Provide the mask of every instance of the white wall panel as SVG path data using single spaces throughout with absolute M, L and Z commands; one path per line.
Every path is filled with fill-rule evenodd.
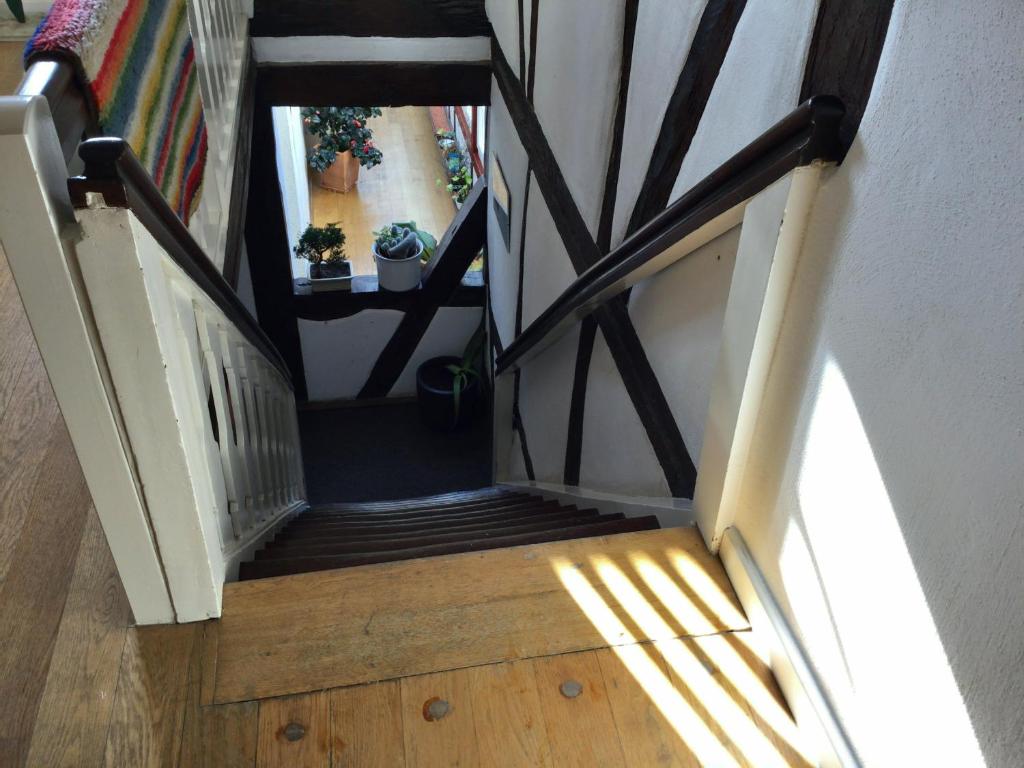
M 590 367 L 584 423 L 580 483 L 583 488 L 646 496 L 671 496 L 663 472 L 600 330 L 597 335 Z
M 596 234 L 599 219 L 617 95 L 621 54 L 624 4 L 619 0 L 560 0 L 540 4 L 534 108 L 575 201 L 592 234 Z
M 537 481 L 562 482 L 564 466 L 569 410 L 579 332 L 577 328 L 532 360 L 521 374 L 520 408 Z
M 870 101 L 851 153 L 818 194 L 768 387 L 769 405 L 761 416 L 737 525 L 815 664 L 867 765 L 1024 766 L 1024 719 L 1024 668 L 1019 664 L 1024 613 L 1024 510 L 1024 326 L 1022 153 L 1024 86 L 1019 54 L 1024 32 L 1024 6 L 1004 3 L 897 3 Z
M 691 146 L 685 158 L 671 196 L 674 201 L 739 150 L 795 108 L 798 104 L 807 54 L 815 22 L 818 0 L 793 0 L 784 4 L 774 0 L 749 0 L 739 21 Z
M 714 368 L 721 338 L 725 306 L 728 296 L 740 231 L 737 227 L 686 257 L 654 278 L 637 285 L 631 294 L 630 311 L 634 326 L 679 427 L 689 454 L 697 465 L 702 447 Z
M 623 240 L 627 225 L 645 176 L 666 108 L 687 57 L 706 2 L 702 0 L 642 0 L 639 4 L 623 138 L 623 145 L 627 149 L 620 170 L 611 245 L 615 247 Z

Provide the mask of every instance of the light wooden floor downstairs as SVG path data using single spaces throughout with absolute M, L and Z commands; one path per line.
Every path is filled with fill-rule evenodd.
M 427 107 L 383 108 L 383 117 L 371 119 L 368 124 L 374 130 L 374 142 L 383 152 L 383 163 L 373 168 L 361 170 L 358 183 L 351 191 L 343 194 L 312 185 L 311 208 L 313 223 L 318 226 L 336 221 L 347 235 L 346 250 L 353 267 L 353 275 L 377 274 L 371 251 L 374 231 L 393 221 L 415 220 L 420 228 L 431 233 L 440 240 L 454 217 L 455 207 L 447 191 L 435 181 L 442 178 L 447 182 Z

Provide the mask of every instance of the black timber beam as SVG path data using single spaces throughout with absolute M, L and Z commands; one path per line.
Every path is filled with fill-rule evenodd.
M 491 28 L 486 16 L 484 0 L 346 0 L 255 0 L 252 27 L 252 36 L 278 37 L 312 35 L 369 36 L 408 38 L 413 37 L 457 37 L 490 36 Z
M 264 64 L 259 66 L 259 82 L 261 94 L 274 106 L 314 106 L 326 104 L 372 104 L 380 106 L 432 106 L 440 104 L 490 105 L 491 69 L 489 62 L 372 62 L 293 64 Z

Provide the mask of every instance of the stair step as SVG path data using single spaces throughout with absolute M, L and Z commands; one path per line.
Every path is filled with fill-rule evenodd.
M 356 521 L 341 521 L 303 520 L 304 516 L 300 516 L 289 525 L 282 534 L 301 538 L 320 535 L 325 532 L 335 532 L 340 535 L 345 532 L 361 529 L 376 528 L 384 531 L 413 530 L 427 530 L 434 528 L 482 522 L 488 522 L 555 513 L 570 509 L 555 502 L 545 502 L 540 504 L 533 504 L 496 511 L 489 510 L 465 514 L 446 516 L 427 516 L 390 520 Z
M 302 536 L 291 536 L 288 527 L 281 531 L 271 544 L 273 546 L 292 543 L 305 544 L 311 541 L 331 540 L 346 541 L 353 538 L 376 537 L 390 537 L 432 533 L 480 530 L 534 522 L 541 518 L 546 520 L 586 515 L 597 516 L 597 510 L 577 510 L 573 505 L 538 514 L 534 509 L 523 510 L 507 515 L 488 516 L 443 522 L 428 521 L 394 525 L 333 527 L 318 529 L 322 535 L 314 535 L 313 529 L 307 529 Z
M 397 508 L 386 511 L 333 511 L 320 508 L 312 510 L 306 514 L 306 519 L 331 520 L 360 520 L 391 519 L 402 517 L 454 514 L 477 511 L 481 511 L 533 504 L 543 503 L 544 499 L 539 496 L 524 495 L 512 498 L 454 505 L 445 505 L 416 508 Z
M 617 513 L 603 516 L 580 514 L 566 516 L 556 519 L 546 516 L 539 520 L 479 530 L 419 533 L 403 536 L 354 537 L 350 539 L 316 540 L 301 544 L 293 542 L 280 545 L 271 545 L 256 553 L 256 560 L 325 556 L 417 548 L 437 544 L 462 541 L 480 540 L 517 534 L 583 526 L 624 519 L 624 515 Z
M 525 492 L 502 491 L 493 493 L 463 492 L 403 500 L 368 502 L 321 504 L 316 507 L 315 511 L 338 513 L 365 513 L 384 512 L 403 509 L 427 509 L 483 503 L 534 496 Z
M 490 549 L 536 544 L 547 542 L 656 529 L 660 526 L 656 517 L 648 516 L 593 524 L 490 538 L 466 540 L 399 550 L 368 552 L 357 554 L 253 561 L 241 564 L 239 580 L 247 580 L 332 569 Z

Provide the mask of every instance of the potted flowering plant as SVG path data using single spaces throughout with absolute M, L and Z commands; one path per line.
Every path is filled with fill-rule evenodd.
M 301 110 L 304 125 L 311 135 L 318 139 L 307 156 L 310 167 L 321 174 L 321 186 L 340 192 L 348 192 L 356 182 L 360 166 L 369 168 L 378 165 L 382 160 L 382 152 L 372 142 L 372 130 L 367 127 L 367 120 L 383 115 L 379 107 L 308 107 Z
M 323 227 L 308 226 L 293 249 L 296 256 L 308 260 L 310 264 L 309 271 L 313 292 L 329 290 L 351 290 L 351 265 L 344 251 L 345 235 L 336 223 L 329 223 Z
M 422 270 L 421 261 L 429 261 L 436 247 L 436 240 L 431 234 L 419 229 L 414 221 L 392 223 L 374 232 L 375 238 L 372 250 L 377 264 L 379 286 L 384 289 L 394 291 L 406 291 L 414 289 L 419 286 Z

